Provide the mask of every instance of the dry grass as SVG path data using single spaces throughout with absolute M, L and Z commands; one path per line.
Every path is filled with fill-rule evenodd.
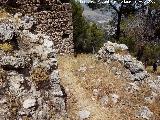
M 92 55 L 81 55 L 76 58 L 75 58 L 72 56 L 61 56 L 58 58 L 59 64 L 60 75 L 62 79 L 62 85 L 69 90 L 67 91 L 68 99 L 67 101 L 69 117 L 72 119 L 70 120 L 79 120 L 78 113 L 79 110 L 84 109 L 88 110 L 91 112 L 91 116 L 90 119 L 93 120 L 109 120 L 114 118 L 115 119 L 120 119 L 120 117 L 118 113 L 118 111 L 110 110 L 107 109 L 109 108 L 103 108 L 98 101 L 93 99 L 92 89 L 95 87 L 96 81 L 98 85 L 103 84 L 102 81 L 106 79 L 107 73 L 102 72 L 104 67 L 101 67 L 104 65 L 102 64 L 98 67 L 98 65 L 99 61 L 96 61 Z M 82 65 L 85 66 L 87 66 L 87 70 L 85 74 L 82 72 L 78 72 L 78 70 Z M 101 80 L 97 80 L 99 79 L 102 79 L 101 82 L 97 82 Z M 85 80 L 82 79 L 85 77 Z M 101 68 L 103 69 L 99 69 L 99 68 Z M 103 75 L 102 76 L 102 77 L 99 76 Z
M 154 75 L 160 75 L 160 66 L 158 66 L 157 71 L 158 72 L 153 73 L 153 69 L 152 66 L 148 66 L 146 69 L 148 72 Z
M 110 104 L 109 110 L 107 106 L 106 108 L 101 106 L 99 100 L 102 96 L 107 95 L 110 93 L 118 93 L 118 89 L 122 88 L 123 81 L 117 80 L 116 79 L 113 74 L 109 73 L 109 71 L 107 67 L 101 62 L 96 60 L 94 56 L 92 55 L 79 55 L 76 59 L 72 56 L 61 56 L 58 58 L 59 63 L 60 75 L 62 79 L 62 83 L 64 87 L 70 89 L 67 91 L 68 97 L 68 109 L 69 117 L 73 120 L 77 120 L 79 119 L 77 115 L 78 111 L 82 109 L 86 109 L 90 111 L 91 115 L 90 120 L 119 120 L 123 119 L 120 114 L 120 112 L 118 109 L 114 109 L 114 105 L 115 104 L 111 103 Z M 100 90 L 100 93 L 97 97 L 93 96 L 93 89 L 97 89 Z M 86 71 L 84 72 L 78 71 L 81 66 L 86 67 Z
M 38 68 L 34 68 L 31 74 L 31 79 L 36 82 L 45 81 L 49 79 L 49 75 L 48 75 L 46 70 L 44 69 L 46 68 L 40 67 L 36 67 Z
M 10 16 L 5 10 L 0 8 L 0 19 L 4 19 L 5 18 L 10 17 Z
M 46 69 L 40 66 L 35 68 L 34 68 L 31 73 L 31 79 L 35 84 L 38 90 L 41 89 L 48 89 L 50 86 L 49 79 L 49 75 Z
M 82 54 L 84 55 L 78 55 L 77 59 L 72 56 L 59 56 L 58 59 L 59 64 L 60 76 L 62 79 L 61 81 L 62 85 L 66 88 L 67 96 L 68 94 L 67 104 L 69 116 L 71 120 L 79 120 L 78 113 L 78 111 L 82 109 L 86 109 L 90 111 L 91 113 L 89 120 L 141 120 L 140 118 L 136 118 L 135 115 L 140 106 L 149 106 L 150 110 L 154 112 L 157 117 L 156 118 L 160 116 L 160 114 L 158 108 L 160 106 L 158 101 L 152 104 L 148 104 L 148 103 L 144 101 L 144 98 L 151 95 L 150 87 L 146 84 L 144 84 L 140 85 L 140 90 L 131 93 L 125 89 L 127 84 L 131 82 L 127 80 L 122 77 L 115 76 L 112 72 L 112 68 L 114 67 L 122 70 L 124 72 L 121 74 L 125 74 L 125 71 L 121 64 L 117 62 L 115 62 L 110 65 L 106 64 L 101 61 L 99 61 L 92 55 L 86 55 Z M 102 105 L 100 101 L 103 96 L 108 96 L 108 101 L 106 105 Z M 117 103 L 113 103 L 112 99 L 111 94 L 115 94 L 119 95 L 119 97 Z M 98 95 L 93 95 L 93 90 L 96 89 L 99 91 Z

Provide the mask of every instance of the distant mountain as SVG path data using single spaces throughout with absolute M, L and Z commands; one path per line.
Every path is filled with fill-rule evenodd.
M 113 20 L 114 16 L 114 11 L 110 9 L 109 8 L 109 7 L 104 8 L 100 9 L 93 10 L 86 5 L 88 4 L 83 4 L 82 2 L 81 6 L 82 5 L 84 9 L 83 14 L 83 15 L 88 21 L 93 22 L 95 23 L 103 29 L 108 33 L 110 34 L 114 34 L 114 28 L 111 27 L 110 22 L 111 21 Z

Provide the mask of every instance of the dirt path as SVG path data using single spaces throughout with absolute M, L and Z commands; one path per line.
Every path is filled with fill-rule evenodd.
M 101 106 L 97 101 L 92 99 L 92 96 L 89 91 L 88 91 L 82 87 L 82 80 L 78 78 L 80 77 L 75 76 L 74 71 L 76 71 L 80 66 L 84 64 L 80 59 L 66 56 L 62 57 L 63 56 L 59 57 L 57 58 L 59 58 L 58 62 L 59 66 L 61 81 L 63 86 L 65 87 L 68 97 L 67 102 L 68 100 L 68 109 L 69 117 L 74 120 L 79 120 L 78 113 L 81 110 L 86 110 L 90 112 L 90 116 L 89 120 L 114 120 L 115 117 L 112 113 L 112 112 L 108 110 L 108 109 Z M 88 66 L 90 66 L 89 63 Z M 92 63 L 91 61 L 90 64 Z M 114 118 L 112 118 L 113 116 Z M 117 117 L 118 119 L 118 116 Z

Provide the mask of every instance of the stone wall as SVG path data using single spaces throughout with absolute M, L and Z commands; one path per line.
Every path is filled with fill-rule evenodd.
M 32 29 L 34 32 L 40 32 L 45 33 L 50 36 L 51 36 L 54 41 L 55 47 L 58 53 L 72 53 L 73 51 L 73 34 L 72 17 L 72 13 L 71 6 L 67 1 L 43 0 L 0 0 L 0 5 L 6 6 L 7 4 L 7 9 L 10 8 L 15 13 L 19 12 L 23 14 L 24 15 L 31 17 L 32 15 L 36 21 L 36 23 Z
M 97 57 L 103 60 L 108 62 L 106 63 L 111 63 L 113 61 L 117 61 L 122 64 L 123 67 L 127 69 L 126 70 L 127 75 L 124 76 L 129 76 L 129 79 L 135 81 L 140 81 L 144 80 L 149 77 L 149 75 L 145 69 L 143 63 L 132 56 L 130 54 L 127 50 L 128 50 L 128 48 L 125 44 L 121 44 L 113 43 L 109 41 L 106 44 L 105 42 L 103 46 L 98 52 Z M 122 71 L 117 70 L 115 74 L 120 74 L 121 76 L 122 72 Z
M 32 27 L 32 21 L 27 20 L 31 18 L 26 17 L 18 20 L 16 17 L 8 16 L 0 19 L 0 107 L 0 120 L 34 120 L 67 120 L 66 103 L 66 96 L 65 91 L 63 87 L 60 83 L 60 79 L 59 75 L 56 56 L 53 41 L 51 37 L 45 34 L 40 33 L 36 34 L 29 32 Z M 22 30 L 19 28 L 25 28 Z

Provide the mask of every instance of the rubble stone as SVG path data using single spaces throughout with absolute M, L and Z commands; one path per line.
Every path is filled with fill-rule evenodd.
M 146 78 L 150 76 L 148 74 L 147 71 L 145 71 L 144 66 L 141 61 L 135 60 L 137 59 L 133 57 L 127 52 L 125 52 L 129 49 L 128 48 L 126 45 L 122 44 L 113 43 L 109 41 L 106 43 L 104 43 L 103 47 L 99 50 L 97 56 L 99 59 L 103 59 L 105 61 L 111 60 L 112 61 L 117 61 L 121 63 L 125 68 L 129 70 L 130 74 L 130 80 L 140 81 L 145 79 Z M 110 61 L 109 65 L 111 63 Z M 110 49 L 111 48 L 113 49 Z M 122 53 L 124 54 L 121 54 Z

